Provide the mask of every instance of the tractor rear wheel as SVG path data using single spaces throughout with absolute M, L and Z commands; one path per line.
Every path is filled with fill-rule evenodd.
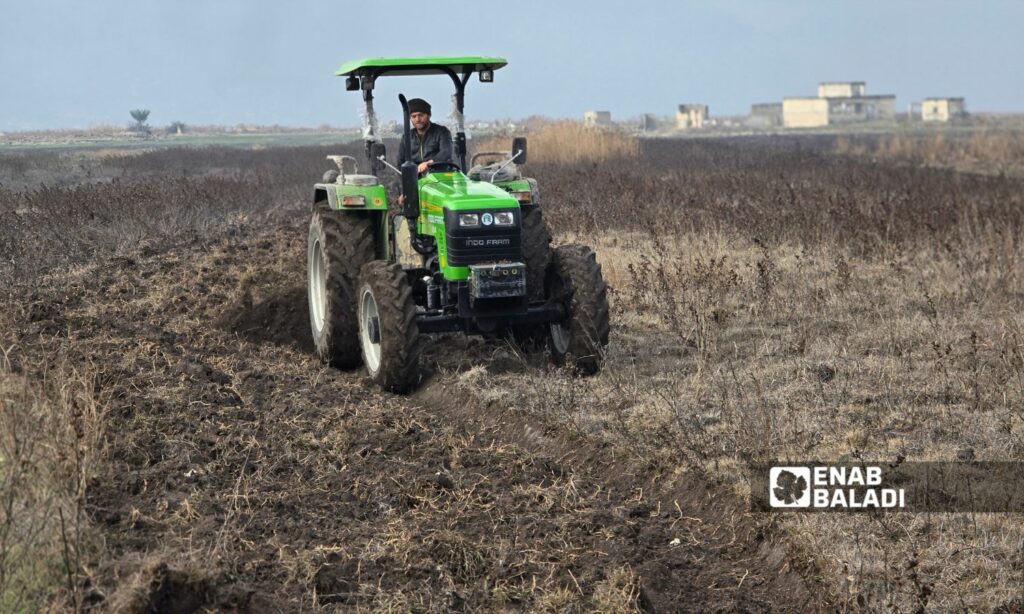
M 554 249 L 552 265 L 547 280 L 549 297 L 562 299 L 569 309 L 568 319 L 548 325 L 548 343 L 552 357 L 557 364 L 572 364 L 578 372 L 589 375 L 597 372 L 603 363 L 603 348 L 608 345 L 609 329 L 609 308 L 607 298 L 607 288 L 594 252 L 588 247 L 581 245 L 566 245 Z
M 420 341 L 416 319 L 416 304 L 406 274 L 399 264 L 389 264 L 383 261 L 374 261 L 364 265 L 361 270 L 358 297 L 359 336 L 364 362 L 371 380 L 387 390 L 400 393 L 410 391 L 419 380 L 418 364 L 420 349 Z
M 355 368 L 361 363 L 356 308 L 356 286 L 361 265 L 375 259 L 375 239 L 372 221 L 357 214 L 332 210 L 325 201 L 316 204 L 309 228 L 307 255 L 307 287 L 311 329 L 317 355 L 323 362 L 339 368 Z

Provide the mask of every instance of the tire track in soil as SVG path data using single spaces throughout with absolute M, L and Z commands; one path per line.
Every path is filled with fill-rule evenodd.
M 105 408 L 108 447 L 104 464 L 88 489 L 88 512 L 104 543 L 93 566 L 94 580 L 113 609 L 188 612 L 204 607 L 258 611 L 308 608 L 430 610 L 536 610 L 580 603 L 587 609 L 635 604 L 645 611 L 710 610 L 813 610 L 828 607 L 825 591 L 796 572 L 784 547 L 772 544 L 738 502 L 693 481 L 669 480 L 622 464 L 608 451 L 561 435 L 557 424 L 541 424 L 508 408 L 484 408 L 436 373 L 410 398 L 383 394 L 365 383 L 359 373 L 323 368 L 312 356 L 304 287 L 305 226 L 299 223 L 216 242 L 98 262 L 85 269 L 50 278 L 25 301 L 17 331 L 24 366 L 59 356 L 97 369 L 96 393 Z

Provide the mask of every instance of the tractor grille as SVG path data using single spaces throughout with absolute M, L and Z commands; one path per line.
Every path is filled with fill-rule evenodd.
M 463 266 L 487 262 L 506 261 L 521 261 L 521 236 L 519 210 L 514 210 L 515 224 L 511 226 L 498 227 L 493 225 L 468 228 L 458 226 L 458 214 L 475 212 L 445 210 L 445 222 L 448 265 Z M 495 209 L 477 212 L 478 213 L 496 213 Z

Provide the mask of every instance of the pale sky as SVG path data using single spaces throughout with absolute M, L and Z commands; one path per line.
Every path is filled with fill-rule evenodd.
M 497 72 L 493 85 L 472 80 L 467 93 L 467 120 L 536 115 L 579 118 L 585 109 L 608 110 L 618 120 L 648 112 L 670 116 L 679 103 L 707 103 L 712 115 L 746 114 L 751 103 L 780 101 L 783 96 L 815 95 L 817 81 L 866 80 L 868 94 L 896 94 L 899 111 L 927 96 L 964 96 L 970 111 L 1024 111 L 1024 0 L 941 1 L 723 0 L 600 3 L 578 0 L 475 2 L 210 0 L 204 1 L 0 0 L 0 130 L 84 127 L 101 124 L 128 125 L 130 108 L 151 108 L 150 124 L 159 127 L 176 120 L 194 124 L 358 125 L 359 94 L 345 91 L 343 79 L 332 75 L 342 62 L 363 57 L 473 54 L 506 56 L 509 66 Z M 447 78 L 405 77 L 379 81 L 376 100 L 383 119 L 398 119 L 397 92 L 429 99 L 437 117 L 447 115 L 451 88 Z

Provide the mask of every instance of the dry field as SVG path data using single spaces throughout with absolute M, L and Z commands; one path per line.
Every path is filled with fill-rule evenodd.
M 614 329 L 604 372 L 581 380 L 505 343 L 438 335 L 426 350 L 424 383 L 410 398 L 378 393 L 356 373 L 322 368 L 310 356 L 303 263 L 308 187 L 326 167 L 323 148 L 166 150 L 129 156 L 41 153 L 0 156 L 0 347 L 0 610 L 99 608 L 130 611 L 194 611 L 200 608 L 431 611 L 641 611 L 722 610 L 1014 611 L 1024 606 L 1024 522 L 1017 516 L 989 514 L 748 514 L 744 467 L 761 460 L 1020 460 L 1024 452 L 1024 326 L 1021 271 L 1024 179 L 834 154 L 832 143 L 770 140 L 599 142 L 567 157 L 573 129 L 532 136 L 528 173 L 540 179 L 545 214 L 559 241 L 594 244 L 612 292 Z
M 941 167 L 984 174 L 1010 174 L 1019 177 L 1024 176 L 1024 130 L 1018 125 L 1010 124 L 1004 127 L 983 124 L 974 130 L 947 130 L 939 129 L 914 133 L 881 135 L 853 135 L 837 137 L 832 151 L 839 154 L 892 161 L 919 166 Z

